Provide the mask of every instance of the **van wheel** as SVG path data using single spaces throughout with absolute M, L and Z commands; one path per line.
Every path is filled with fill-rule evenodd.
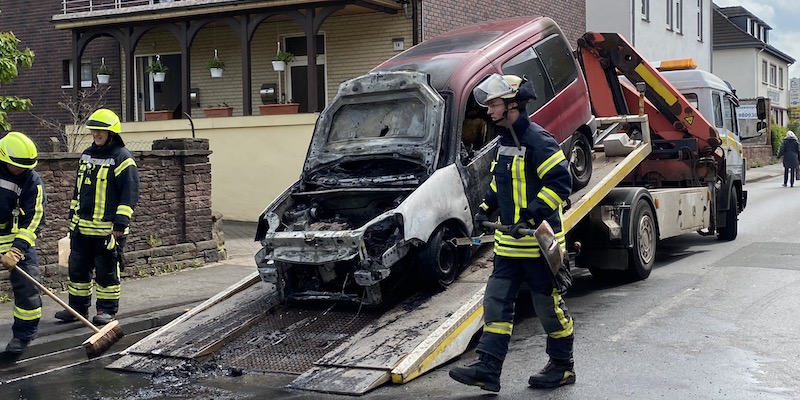
M 646 279 L 650 275 L 654 261 L 657 243 L 657 235 L 656 224 L 650 204 L 645 199 L 639 199 L 633 211 L 633 217 L 631 220 L 631 234 L 633 247 L 630 250 L 628 271 L 631 278 L 638 280 Z
M 588 138 L 580 132 L 576 132 L 573 136 L 572 145 L 570 152 L 570 171 L 572 178 L 572 191 L 575 192 L 585 187 L 589 182 L 592 172 L 592 160 L 591 145 Z
M 419 250 L 416 255 L 417 274 L 423 287 L 429 290 L 439 290 L 445 288 L 453 283 L 461 267 L 466 259 L 464 255 L 464 251 L 448 241 L 459 236 L 467 235 L 451 228 L 446 225 L 442 225 L 433 233 L 428 241 Z
M 725 214 L 726 226 L 723 228 L 718 228 L 717 231 L 719 240 L 730 241 L 735 240 L 738 234 L 738 203 L 736 190 L 734 188 L 730 195 L 729 208 Z

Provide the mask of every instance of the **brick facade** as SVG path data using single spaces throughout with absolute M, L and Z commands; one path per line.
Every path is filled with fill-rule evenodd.
M 214 220 L 211 209 L 211 170 L 207 140 L 186 140 L 174 139 L 180 142 L 200 142 L 203 148 L 196 150 L 161 150 L 133 152 L 140 174 L 140 196 L 131 225 L 131 231 L 126 248 L 126 268 L 123 275 L 136 277 L 202 265 L 208 262 L 215 262 L 220 260 L 222 244 L 215 240 L 212 231 Z M 59 290 L 66 280 L 66 269 L 57 266 L 58 258 L 57 241 L 66 235 L 68 230 L 67 216 L 80 154 L 70 153 L 41 154 L 37 170 L 43 179 L 47 196 L 47 204 L 45 212 L 45 226 L 40 233 L 36 244 L 44 283 Z M 8 274 L 4 269 L 0 274 L 0 293 L 10 293 Z
M 2 3 L 2 12 L 0 16 L 0 31 L 12 31 L 21 42 L 20 48 L 29 48 L 34 52 L 35 56 L 32 68 L 20 68 L 19 75 L 15 81 L 2 87 L 4 95 L 14 95 L 31 99 L 34 107 L 28 111 L 49 121 L 57 120 L 66 123 L 70 120 L 67 112 L 58 107 L 58 102 L 62 100 L 62 93 L 71 94 L 72 89 L 63 87 L 63 60 L 71 60 L 71 31 L 55 30 L 50 21 L 52 16 L 60 12 L 61 1 L 39 1 L 7 0 Z M 83 61 L 91 61 L 93 70 L 92 79 L 96 83 L 95 74 L 101 63 L 101 57 L 105 57 L 107 65 L 113 68 L 116 74 L 111 81 L 120 80 L 119 46 L 116 40 L 106 37 L 101 37 L 91 42 L 83 55 Z M 50 137 L 59 135 L 40 126 L 38 120 L 27 112 L 8 113 L 12 129 L 26 133 L 42 148 Z M 120 111 L 120 100 L 119 85 L 112 85 L 105 97 L 105 105 L 115 111 Z

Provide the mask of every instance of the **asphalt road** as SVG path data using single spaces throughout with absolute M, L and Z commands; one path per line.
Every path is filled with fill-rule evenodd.
M 782 188 L 778 177 L 746 185 L 749 192 L 748 208 L 740 217 L 739 237 L 732 243 L 692 234 L 660 242 L 655 269 L 648 280 L 621 285 L 603 286 L 586 273 L 580 273 L 566 301 L 576 321 L 576 385 L 552 390 L 527 389 L 527 376 L 545 363 L 545 336 L 523 297 L 520 303 L 510 352 L 503 369 L 501 399 L 800 399 L 800 346 L 797 338 L 800 334 L 800 234 L 800 188 Z M 166 398 L 219 399 L 349 399 L 353 397 L 293 391 L 284 388 L 295 376 L 274 374 L 231 376 L 231 371 L 202 371 L 201 378 L 175 373 L 153 376 L 104 370 L 113 357 L 107 358 L 0 385 L 0 399 L 43 399 L 53 397 L 55 388 L 67 399 L 162 399 Z M 447 376 L 447 371 L 473 355 L 469 354 L 403 386 L 387 385 L 367 394 L 364 399 L 454 399 L 485 398 L 490 393 L 456 383 Z

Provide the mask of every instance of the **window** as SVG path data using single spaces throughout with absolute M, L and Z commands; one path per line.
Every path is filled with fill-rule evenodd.
M 777 85 L 777 66 L 774 64 L 770 63 L 769 70 L 769 83 L 774 86 Z
M 536 92 L 536 99 L 530 100 L 527 105 L 527 111 L 528 115 L 532 114 L 554 97 L 552 86 L 548 77 L 545 72 L 536 52 L 532 48 L 528 48 L 510 60 L 503 64 L 502 69 L 504 74 L 510 74 L 527 77 L 532 83 Z
M 683 33 L 683 23 L 682 0 L 675 0 L 675 9 L 674 28 L 675 32 L 679 33 Z
M 714 113 L 714 120 L 713 122 L 715 127 L 721 128 L 724 126 L 721 99 L 720 95 L 717 93 L 712 93 L 712 102 Z
M 726 115 L 725 123 L 725 127 L 729 129 L 732 132 L 737 135 L 739 134 L 738 128 L 738 124 L 736 116 L 736 106 L 737 102 L 732 100 L 729 95 L 726 95 L 724 100 L 725 106 L 725 117 Z
M 561 35 L 553 35 L 535 46 L 535 50 L 538 54 L 552 83 L 555 93 L 559 93 L 563 90 L 577 78 L 578 71 L 576 70 L 574 57 L 571 49 Z
M 767 62 L 766 60 L 762 60 L 762 75 L 762 83 L 766 84 L 767 82 L 768 71 L 767 68 Z
M 648 0 L 640 0 L 642 1 L 641 6 L 641 16 L 642 20 L 647 21 L 651 20 L 650 19 L 650 1 Z
M 62 60 L 62 88 L 71 88 L 73 85 L 73 65 L 72 60 Z M 92 69 L 91 61 L 81 61 L 81 68 L 80 73 L 81 83 L 81 87 L 91 87 L 93 82 Z
M 704 39 L 703 34 L 704 23 L 703 19 L 704 13 L 703 4 L 703 0 L 697 0 L 697 19 L 696 23 L 697 29 L 697 40 L 702 43 Z
M 666 26 L 667 30 L 673 30 L 673 4 L 672 0 L 667 0 L 666 3 Z
M 779 67 L 778 72 L 778 86 L 781 90 L 782 89 L 784 88 L 784 71 L 782 67 Z
M 698 98 L 697 94 L 693 93 L 682 93 L 686 99 L 689 103 L 691 105 L 696 109 L 698 109 Z

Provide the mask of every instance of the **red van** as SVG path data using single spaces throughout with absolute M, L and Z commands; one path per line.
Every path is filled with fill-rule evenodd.
M 416 286 L 437 289 L 450 285 L 471 256 L 470 247 L 455 247 L 451 239 L 475 233 L 472 218 L 490 181 L 489 166 L 497 139 L 484 109 L 476 105 L 471 90 L 492 73 L 523 75 L 533 81 L 539 96 L 527 106 L 532 119 L 550 131 L 570 155 L 575 188 L 585 186 L 591 173 L 591 151 L 594 126 L 586 84 L 571 50 L 561 31 L 550 18 L 532 17 L 490 22 L 455 31 L 421 43 L 385 62 L 367 74 L 342 83 L 333 101 L 322 111 L 316 125 L 300 179 L 269 205 L 260 218 L 256 236 L 263 246 L 255 257 L 261 279 L 275 285 L 281 300 L 329 299 L 373 305 L 382 303 L 384 291 L 397 286 L 401 279 L 413 279 Z

